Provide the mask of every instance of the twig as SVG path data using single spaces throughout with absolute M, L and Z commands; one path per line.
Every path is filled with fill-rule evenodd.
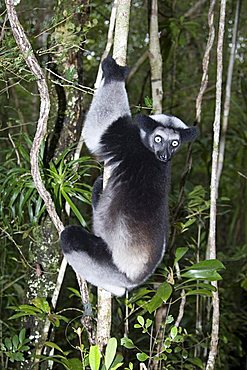
M 216 259 L 216 217 L 217 207 L 216 203 L 217 197 L 217 174 L 218 156 L 220 133 L 220 120 L 221 110 L 222 88 L 223 58 L 223 47 L 225 23 L 225 16 L 226 0 L 221 0 L 219 26 L 217 48 L 217 68 L 216 91 L 216 98 L 215 117 L 213 126 L 214 132 L 213 143 L 212 164 L 211 183 L 210 206 L 210 213 L 209 234 L 207 250 L 207 259 Z M 213 309 L 212 318 L 212 327 L 210 349 L 206 367 L 206 370 L 213 370 L 217 353 L 219 329 L 219 300 L 218 289 L 213 293 L 212 300 L 212 305 Z M 217 280 L 211 284 L 217 289 Z
M 211 1 L 208 13 L 208 18 L 209 34 L 207 43 L 203 59 L 202 65 L 203 69 L 203 73 L 201 83 L 200 89 L 198 95 L 196 99 L 196 122 L 200 123 L 201 119 L 201 113 L 202 99 L 208 84 L 208 70 L 210 53 L 213 45 L 215 35 L 214 20 L 214 9 L 216 0 L 211 0 Z
M 184 12 L 184 17 L 186 18 L 190 17 L 208 1 L 206 0 L 198 0 L 185 14 Z
M 138 70 L 143 63 L 145 62 L 149 55 L 149 51 L 147 49 L 140 57 L 133 66 L 130 71 L 127 78 L 127 84 L 128 84 L 134 75 Z
M 176 327 L 180 327 L 179 326 L 184 314 L 184 311 L 186 300 L 185 290 L 183 289 L 182 288 L 181 295 L 181 303 L 180 301 L 179 311 L 175 324 Z

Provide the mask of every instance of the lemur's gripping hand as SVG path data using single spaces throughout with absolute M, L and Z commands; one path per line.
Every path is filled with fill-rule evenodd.
M 125 81 L 126 78 L 128 74 L 129 70 L 127 66 L 123 67 L 124 66 L 119 66 L 113 58 L 109 56 L 102 62 L 103 77 L 105 78 L 105 83 L 108 83 L 112 81 Z

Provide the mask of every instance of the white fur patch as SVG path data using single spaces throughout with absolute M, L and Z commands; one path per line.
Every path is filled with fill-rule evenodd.
M 171 116 L 163 114 L 157 114 L 155 115 L 150 115 L 150 119 L 151 118 L 160 123 L 164 125 L 166 125 L 171 122 L 173 123 L 173 128 L 183 128 L 185 129 L 189 127 L 183 122 L 183 121 L 176 117 L 175 116 Z
M 100 86 L 96 92 L 86 118 L 83 130 L 83 137 L 88 148 L 91 152 L 96 153 L 100 150 L 100 141 L 102 136 L 110 125 L 119 118 L 130 114 L 129 104 L 124 82 L 120 81 L 112 81 L 111 83 L 101 86 Z

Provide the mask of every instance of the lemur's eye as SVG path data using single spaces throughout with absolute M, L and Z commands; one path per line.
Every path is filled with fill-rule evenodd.
M 158 135 L 156 137 L 155 135 L 154 141 L 157 143 L 161 143 L 162 139 L 162 137 Z
M 178 146 L 179 145 L 179 141 L 177 140 L 173 140 L 171 143 L 172 147 L 174 147 L 174 148 Z

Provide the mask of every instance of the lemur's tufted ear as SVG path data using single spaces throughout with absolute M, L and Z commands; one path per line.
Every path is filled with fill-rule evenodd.
M 179 131 L 182 143 L 183 142 L 188 142 L 193 141 L 198 137 L 199 133 L 199 128 L 197 126 L 193 126 L 186 129 L 180 129 Z

